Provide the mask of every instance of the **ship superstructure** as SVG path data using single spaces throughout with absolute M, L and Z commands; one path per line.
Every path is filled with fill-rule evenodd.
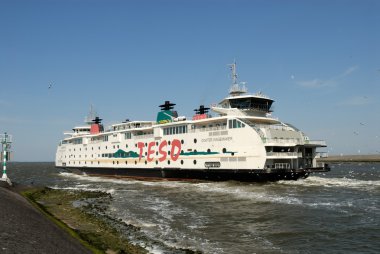
M 93 175 L 100 174 L 137 177 L 224 180 L 257 181 L 272 181 L 284 179 L 297 179 L 301 177 L 306 177 L 313 172 L 329 171 L 328 166 L 315 160 L 321 155 L 316 148 L 326 147 L 326 143 L 322 141 L 312 141 L 300 130 L 271 116 L 273 100 L 261 93 L 253 94 L 248 93 L 245 85 L 237 83 L 236 63 L 231 65 L 233 83 L 228 96 L 219 103 L 208 108 L 202 105 L 195 110 L 195 114 L 191 119 L 181 116 L 174 110 L 175 104 L 168 101 L 161 105 L 155 121 L 126 121 L 112 125 L 109 129 L 105 130 L 102 124 L 102 119 L 94 115 L 90 124 L 82 127 L 77 127 L 62 140 L 58 147 L 56 157 L 56 166 L 63 168 L 80 171 Z M 210 109 L 218 115 L 210 116 Z

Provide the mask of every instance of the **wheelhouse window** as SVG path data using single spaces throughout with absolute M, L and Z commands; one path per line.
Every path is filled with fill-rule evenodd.
M 268 112 L 272 111 L 270 109 L 273 102 L 272 100 L 264 98 L 250 97 L 248 98 L 243 98 L 231 99 L 229 100 L 231 108 L 246 109 L 251 109 Z
M 230 129 L 237 128 L 244 128 L 245 126 L 245 124 L 236 119 L 230 119 L 228 122 L 228 126 Z

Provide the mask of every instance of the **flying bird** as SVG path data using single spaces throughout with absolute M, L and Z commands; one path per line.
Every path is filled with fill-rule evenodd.
M 51 89 L 53 84 L 53 82 L 49 82 L 48 90 L 49 89 Z
M 365 124 L 361 122 L 360 121 L 360 125 L 364 126 Z
M 353 132 L 355 135 L 359 135 L 359 133 L 355 131 Z

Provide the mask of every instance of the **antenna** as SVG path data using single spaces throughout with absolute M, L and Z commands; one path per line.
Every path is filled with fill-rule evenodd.
M 237 80 L 238 76 L 236 72 L 236 61 L 235 59 L 233 63 L 228 65 L 230 68 L 232 74 L 231 79 L 232 77 L 232 86 L 237 85 Z
M 94 119 L 97 117 L 97 113 L 94 108 L 92 104 L 91 103 L 90 108 L 88 115 L 85 118 L 85 123 L 90 124 L 92 124 Z
M 237 81 L 238 76 L 236 70 L 236 60 L 234 60 L 233 64 L 229 64 L 228 67 L 229 65 L 232 75 L 232 85 L 229 92 L 231 96 L 237 96 L 243 94 L 247 92 L 247 89 L 245 85 L 245 81 L 242 86 L 243 87 L 240 87 Z

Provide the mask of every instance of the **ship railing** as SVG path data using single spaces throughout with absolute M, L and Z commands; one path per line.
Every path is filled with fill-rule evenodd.
M 134 139 L 140 139 L 153 138 L 154 136 L 154 134 L 146 134 L 144 135 L 134 135 Z
M 188 131 L 189 133 L 204 132 L 211 131 L 226 130 L 227 128 L 227 126 L 216 126 L 212 127 L 199 128 L 189 129 Z
M 294 131 L 294 129 L 288 126 L 286 126 L 278 124 L 259 124 L 253 123 L 250 121 L 245 119 L 244 121 L 252 127 L 260 128 L 265 129 L 279 130 L 288 131 Z
M 267 156 L 283 157 L 286 156 L 293 156 L 302 157 L 302 153 L 292 152 L 267 152 Z
M 326 141 L 322 140 L 305 140 L 305 142 L 304 140 L 305 144 L 314 145 L 322 146 L 326 146 Z
M 328 157 L 328 153 L 326 152 L 317 152 L 316 154 L 316 158 L 327 158 Z
M 301 140 L 299 139 L 286 138 L 286 139 L 269 138 L 266 138 L 265 141 L 265 143 L 276 143 L 280 144 L 291 143 L 299 144 Z
M 290 164 L 288 163 L 275 163 L 275 169 L 290 169 Z

